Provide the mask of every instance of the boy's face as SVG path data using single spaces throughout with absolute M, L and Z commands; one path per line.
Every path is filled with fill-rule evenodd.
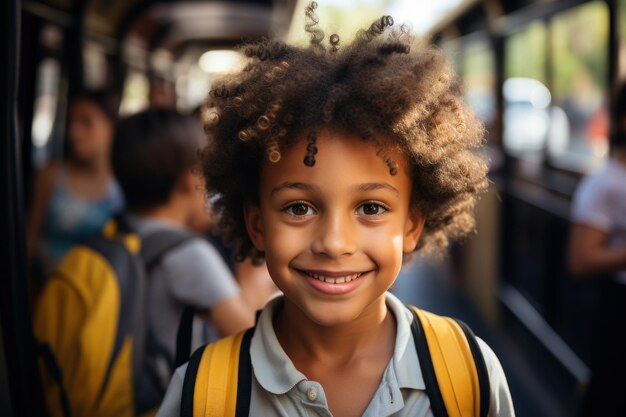
M 392 151 L 387 154 L 397 165 L 397 175 L 391 175 L 389 167 L 380 155 L 379 149 L 352 134 L 334 130 L 318 131 L 316 163 L 310 168 L 302 162 L 307 153 L 307 140 L 304 136 L 292 147 L 283 152 L 279 163 L 264 162 L 261 170 L 260 183 L 260 206 L 247 206 L 245 211 L 248 230 L 255 247 L 265 253 L 268 269 L 275 283 L 285 293 L 285 302 L 294 304 L 312 321 L 325 326 L 333 326 L 351 322 L 370 310 L 384 307 L 384 293 L 393 283 L 402 265 L 403 253 L 414 250 L 424 223 L 423 217 L 415 210 L 410 210 L 411 181 L 406 156 L 399 151 Z

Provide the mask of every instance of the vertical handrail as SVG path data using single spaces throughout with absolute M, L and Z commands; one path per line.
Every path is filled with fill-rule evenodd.
M 21 16 L 21 0 L 6 0 L 0 2 L 0 81 L 1 85 L 0 104 L 0 325 L 0 382 L 4 393 L 0 398 L 5 404 L 0 404 L 3 416 L 21 416 L 30 417 L 44 415 L 32 333 L 28 294 L 25 229 L 24 222 L 21 148 L 17 112 L 20 51 Z

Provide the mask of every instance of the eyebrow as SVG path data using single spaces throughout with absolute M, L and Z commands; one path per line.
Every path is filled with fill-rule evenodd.
M 379 190 L 386 190 L 390 191 L 399 196 L 400 192 L 396 188 L 391 185 L 387 183 L 364 183 L 366 184 L 361 184 L 355 187 L 357 191 L 361 192 L 365 192 Z
M 273 196 L 275 194 L 285 190 L 291 190 L 293 189 L 297 190 L 312 191 L 317 191 L 320 189 L 317 186 L 310 184 L 298 182 L 284 182 L 277 186 L 272 189 L 270 194 Z
M 282 191 L 287 190 L 319 191 L 320 189 L 318 186 L 311 184 L 299 182 L 284 182 L 277 186 L 272 189 L 271 194 L 272 196 Z M 363 183 L 365 184 L 360 184 L 354 187 L 355 191 L 360 192 L 366 192 L 380 190 L 387 190 L 392 192 L 398 196 L 401 194 L 396 188 L 391 185 L 387 183 Z

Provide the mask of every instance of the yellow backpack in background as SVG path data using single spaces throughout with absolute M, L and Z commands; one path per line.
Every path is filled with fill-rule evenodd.
M 483 356 L 475 337 L 467 325 L 451 318 L 439 316 L 413 307 L 409 307 L 413 314 L 412 331 L 429 400 L 435 417 L 488 417 L 490 398 L 489 378 Z M 252 372 L 249 349 L 254 327 L 236 335 L 225 338 L 197 350 L 189 361 L 184 381 L 181 402 L 181 417 L 249 417 L 250 411 Z
M 126 417 L 154 415 L 166 388 L 157 380 L 153 367 L 151 350 L 158 350 L 147 326 L 146 291 L 147 271 L 156 264 L 165 252 L 190 238 L 192 234 L 182 231 L 169 231 L 157 232 L 142 241 L 123 216 L 106 224 L 102 234 L 72 248 L 53 272 L 36 303 L 33 324 L 35 336 L 39 344 L 42 362 L 42 382 L 50 417 Z

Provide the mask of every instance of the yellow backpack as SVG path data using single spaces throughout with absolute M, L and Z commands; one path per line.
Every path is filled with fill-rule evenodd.
M 39 345 L 42 373 L 42 382 L 48 410 L 51 417 L 126 417 L 155 415 L 167 385 L 157 380 L 156 362 L 166 360 L 159 356 L 163 352 L 147 327 L 145 289 L 148 272 L 168 250 L 195 236 L 185 231 L 167 230 L 155 232 L 142 240 L 125 217 L 120 216 L 106 225 L 102 234 L 72 248 L 53 272 L 36 303 L 33 323 L 34 333 Z
M 488 374 L 483 356 L 473 333 L 463 322 L 424 311 L 414 307 L 409 307 L 413 314 L 412 331 L 428 396 L 435 417 L 488 417 L 490 394 Z M 254 327 L 236 335 L 225 338 L 197 350 L 190 358 L 184 381 L 181 402 L 181 417 L 248 417 L 250 412 L 251 380 L 252 372 L 249 349 Z

